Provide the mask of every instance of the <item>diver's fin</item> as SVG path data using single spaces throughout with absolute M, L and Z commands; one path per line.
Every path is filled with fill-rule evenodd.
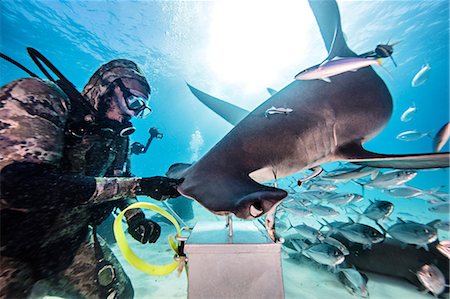
M 235 125 L 241 121 L 245 117 L 249 114 L 249 111 L 214 97 L 203 92 L 195 88 L 187 83 L 188 86 L 192 93 L 205 105 L 232 125 Z
M 179 179 L 183 177 L 184 171 L 188 169 L 192 164 L 184 163 L 176 163 L 171 165 L 166 173 L 166 176 L 170 178 Z
M 349 49 L 346 42 L 342 31 L 340 15 L 336 1 L 325 1 L 309 0 L 309 4 L 313 12 L 317 22 L 326 47 L 329 54 L 328 57 L 331 58 L 335 56 L 348 57 L 356 57 L 357 55 Z
M 277 93 L 277 91 L 273 89 L 268 87 L 267 90 L 271 96 L 272 96 Z
M 362 165 L 379 168 L 410 169 L 446 168 L 450 167 L 450 152 L 440 153 L 416 154 L 389 155 L 374 153 L 366 150 L 362 148 L 361 144 L 352 143 L 341 147 L 336 154 L 343 160 Z

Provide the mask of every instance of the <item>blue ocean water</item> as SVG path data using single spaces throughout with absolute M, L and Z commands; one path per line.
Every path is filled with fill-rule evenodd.
M 151 106 L 154 112 L 148 119 L 134 121 L 137 131 L 131 138 L 144 144 L 148 137 L 147 129 L 156 126 L 164 135 L 164 139 L 153 141 L 147 155 L 132 156 L 133 174 L 140 176 L 163 175 L 171 164 L 178 162 L 192 162 L 198 159 L 217 143 L 232 127 L 198 101 L 188 90 L 186 82 L 221 99 L 250 110 L 268 98 L 267 86 L 278 90 L 290 83 L 297 72 L 324 60 L 326 53 L 317 26 L 306 1 L 61 1 L 19 1 L 1 0 L 0 5 L 0 51 L 38 72 L 26 52 L 26 47 L 35 47 L 47 57 L 81 90 L 93 72 L 102 64 L 114 58 L 125 58 L 133 60 L 143 68 L 152 88 Z M 339 1 L 343 27 L 349 47 L 359 54 L 374 49 L 378 43 L 399 42 L 394 48 L 394 58 L 398 64 L 397 69 L 387 58 L 383 65 L 392 76 L 378 66 L 376 70 L 385 81 L 393 97 L 394 109 L 392 117 L 384 130 L 364 146 L 367 150 L 383 153 L 424 153 L 432 151 L 432 140 L 426 137 L 416 141 L 407 142 L 396 139 L 397 134 L 411 129 L 435 134 L 449 119 L 449 1 L 425 0 L 421 1 Z M 419 199 L 394 199 L 376 190 L 368 190 L 367 197 L 388 199 L 395 203 L 397 213 L 406 213 L 415 216 L 414 220 L 424 222 L 436 218 L 447 219 L 449 214 L 432 214 L 427 211 L 428 203 Z M 427 190 L 441 186 L 440 191 L 449 193 L 449 170 L 421 171 L 408 185 Z M 0 61 L 0 85 L 24 76 L 24 72 L 4 61 Z M 411 87 L 411 79 L 427 63 L 431 65 L 431 74 L 426 83 L 418 87 Z M 417 108 L 416 116 L 409 122 L 400 122 L 400 116 L 414 102 Z M 359 192 L 359 186 L 345 185 L 338 190 Z M 441 151 L 450 151 L 447 143 Z

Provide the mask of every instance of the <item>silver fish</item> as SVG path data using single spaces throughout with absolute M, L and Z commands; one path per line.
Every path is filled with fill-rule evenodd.
M 417 110 L 417 109 L 414 102 L 413 101 L 412 106 L 411 106 L 403 112 L 403 113 L 400 118 L 402 122 L 407 122 L 411 121 L 415 114 Z
M 449 259 L 450 259 L 450 240 L 442 240 L 436 245 L 436 249 L 445 256 Z
M 350 293 L 363 298 L 368 298 L 369 294 L 367 286 L 368 279 L 366 275 L 363 275 L 354 268 L 348 268 L 346 269 L 339 269 L 338 274 L 338 278 L 341 283 L 348 289 Z
M 427 244 L 434 242 L 437 238 L 437 232 L 435 228 L 431 226 L 414 222 L 413 221 L 405 222 L 399 218 L 399 223 L 395 224 L 388 229 L 386 232 L 394 238 L 406 244 L 411 244 L 416 245 L 423 248 L 428 251 L 428 247 Z
M 333 246 L 337 248 L 346 256 L 350 254 L 349 250 L 346 247 L 346 246 L 339 241 L 333 238 L 328 236 L 329 237 L 325 237 L 325 239 L 321 241 L 324 243 L 326 243 Z
M 321 216 L 324 217 L 334 217 L 339 215 L 340 213 L 334 209 L 328 206 L 318 205 L 312 205 L 314 206 L 309 206 L 308 209 L 315 215 Z
M 394 206 L 391 202 L 385 201 L 380 200 L 380 201 L 376 200 L 378 201 L 371 202 L 371 204 L 365 209 L 363 213 L 357 213 L 359 214 L 375 221 L 378 221 L 386 218 L 390 216 L 394 210 Z
M 334 57 L 333 59 L 325 61 L 319 65 L 317 65 L 302 71 L 295 76 L 295 80 L 311 80 L 320 79 L 327 82 L 331 82 L 330 77 L 350 71 L 355 71 L 362 68 L 372 65 L 381 65 L 381 59 L 373 59 L 353 57 L 348 57 L 344 58 L 340 57 Z
M 432 137 L 429 132 L 424 133 L 416 130 L 409 130 L 411 131 L 407 131 L 399 133 L 396 137 L 396 139 L 403 141 L 415 141 L 427 136 L 428 137 L 432 138 Z
M 352 242 L 362 244 L 364 249 L 368 248 L 369 250 L 373 244 L 380 243 L 385 239 L 382 233 L 370 226 L 364 224 L 356 223 L 351 223 L 346 225 L 345 225 L 338 228 L 338 232 L 342 234 L 345 238 Z
M 436 135 L 433 140 L 433 150 L 438 153 L 447 142 L 450 136 L 450 122 L 447 122 L 446 124 L 442 126 Z
M 346 193 L 342 194 L 340 193 L 336 193 L 336 194 L 326 199 L 328 203 L 336 205 L 341 206 L 345 205 L 349 203 L 354 199 L 355 195 L 356 194 L 350 193 Z
M 302 255 L 303 254 L 308 257 L 321 264 L 329 266 L 334 267 L 342 263 L 345 259 L 345 257 L 341 251 L 337 248 L 329 244 L 323 243 L 315 244 L 306 249 L 302 251 Z
M 401 187 L 389 188 L 391 189 L 386 189 L 383 191 L 391 196 L 401 198 L 411 198 L 416 197 L 427 194 L 427 192 L 423 190 L 414 187 L 408 186 L 399 186 Z
M 300 225 L 298 225 L 293 227 L 302 237 L 302 238 L 307 240 L 313 243 L 317 242 L 318 240 L 322 240 L 324 237 L 322 233 L 318 230 L 314 228 L 304 224 Z
M 428 79 L 431 71 L 431 66 L 428 64 L 424 64 L 421 69 L 413 78 L 411 83 L 412 87 L 417 87 L 425 83 Z
M 441 294 L 444 290 L 446 286 L 445 278 L 442 272 L 435 265 L 431 264 L 430 265 L 424 264 L 416 274 L 418 279 L 426 289 L 433 293 L 436 296 Z
M 375 179 L 363 185 L 378 188 L 387 188 L 400 185 L 405 183 L 413 179 L 417 175 L 417 171 L 407 170 L 395 170 L 379 174 Z
M 450 232 L 450 221 L 446 220 L 439 220 L 439 221 L 433 224 L 433 228 L 434 227 L 439 230 L 444 230 L 442 231 Z
M 361 178 L 370 175 L 374 177 L 378 174 L 379 170 L 374 168 L 370 167 L 363 166 L 358 168 L 342 172 L 335 171 L 333 172 L 329 172 L 325 175 L 322 175 L 321 178 L 327 180 L 349 180 Z
M 440 204 L 436 204 L 428 208 L 429 211 L 433 213 L 440 214 L 449 214 L 450 212 L 450 203 L 442 203 Z

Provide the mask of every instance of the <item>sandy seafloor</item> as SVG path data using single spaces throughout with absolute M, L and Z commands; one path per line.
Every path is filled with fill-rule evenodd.
M 282 253 L 282 259 L 283 277 L 285 292 L 285 298 L 293 299 L 338 298 L 346 299 L 347 298 L 358 298 L 351 294 L 340 284 L 335 275 L 328 271 L 324 268 L 307 259 L 302 257 L 298 259 L 289 258 L 286 253 Z M 113 250 L 131 279 L 135 292 L 135 298 L 187 298 L 187 278 L 184 272 L 178 277 L 176 271 L 164 277 L 158 277 L 150 276 L 135 269 L 123 259 L 119 251 L 117 246 L 112 246 Z M 432 294 L 425 294 L 419 291 L 412 285 L 406 281 L 375 274 L 366 273 L 369 279 L 368 286 L 370 298 L 389 299 L 399 299 L 406 298 L 411 299 L 432 298 Z M 170 263 L 173 252 L 168 250 L 168 245 L 163 237 L 158 244 L 146 245 L 141 245 L 133 241 L 129 241 L 135 253 L 142 257 L 148 262 L 156 264 Z M 167 225 L 163 225 L 163 230 L 167 229 Z
M 286 252 L 282 251 L 281 256 L 285 298 L 289 299 L 342 298 L 358 298 L 357 296 L 350 294 L 338 280 L 335 274 L 331 273 L 324 267 L 298 254 L 300 258 L 290 258 Z M 184 272 L 178 277 L 176 271 L 164 277 L 154 277 L 138 271 L 125 261 L 117 246 L 111 247 L 131 279 L 135 292 L 135 298 L 187 298 L 187 278 Z M 406 298 L 410 299 L 433 298 L 431 293 L 426 294 L 420 291 L 414 286 L 405 280 L 398 279 L 370 273 L 366 273 L 369 279 L 368 288 L 371 299 L 401 299 Z M 162 235 L 156 244 L 142 245 L 128 236 L 127 237 L 134 252 L 146 261 L 155 264 L 163 264 L 171 262 L 173 254 L 167 242 L 167 235 L 176 233 L 172 226 L 162 224 Z M 225 217 L 219 217 L 206 212 L 203 208 L 197 206 L 194 210 L 198 221 L 225 221 Z M 439 232 L 439 239 L 448 239 L 448 233 Z M 314 225 L 315 219 L 306 222 L 304 218 L 299 222 L 304 222 L 310 225 Z M 297 225 L 297 219 L 293 219 L 293 224 Z

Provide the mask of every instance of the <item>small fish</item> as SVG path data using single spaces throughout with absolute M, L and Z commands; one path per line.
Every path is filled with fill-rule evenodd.
M 320 244 L 315 244 L 304 250 L 302 252 L 304 255 L 323 265 L 326 265 L 331 267 L 335 267 L 343 262 L 345 258 L 344 254 L 337 248 L 329 244 L 323 243 L 318 243 Z
M 315 215 L 325 217 L 334 217 L 339 215 L 340 213 L 334 209 L 328 206 L 318 205 L 312 205 L 314 206 L 309 206 L 308 209 Z
M 343 206 L 349 203 L 354 199 L 355 195 L 354 193 L 346 193 L 342 194 L 340 193 L 336 193 L 336 194 L 326 199 L 329 204 L 332 204 L 338 206 Z
M 429 77 L 431 70 L 431 66 L 428 64 L 424 64 L 421 69 L 413 78 L 411 83 L 412 87 L 417 87 L 425 83 Z
M 403 122 L 407 122 L 411 121 L 417 111 L 417 109 L 414 102 L 413 101 L 412 106 L 411 106 L 403 112 L 403 113 L 400 118 L 401 121 Z
M 298 225 L 293 227 L 300 235 L 303 239 L 305 239 L 313 243 L 323 239 L 324 237 L 320 231 L 314 228 L 304 224 L 300 225 Z
M 450 221 L 446 220 L 440 220 L 433 223 L 433 227 L 439 230 L 446 231 L 446 232 L 450 232 Z
M 355 212 L 361 216 L 366 216 L 366 217 L 375 221 L 383 220 L 391 215 L 394 209 L 394 205 L 391 202 L 379 200 L 372 202 L 371 200 L 371 204 L 367 207 L 363 213 L 358 213 L 356 210 Z
M 420 139 L 424 137 L 428 137 L 432 138 L 432 137 L 429 132 L 424 133 L 416 130 L 409 130 L 411 131 L 406 131 L 398 134 L 396 137 L 396 139 L 403 141 L 415 141 Z
M 417 245 L 417 247 L 421 247 L 428 251 L 428 247 L 427 244 L 434 242 L 437 238 L 437 232 L 435 228 L 429 225 L 422 224 L 418 223 L 412 221 L 406 222 L 398 218 L 399 222 L 390 227 L 387 231 L 387 233 L 396 239 L 406 244 L 410 244 Z
M 338 274 L 338 278 L 341 283 L 348 289 L 350 293 L 363 298 L 368 298 L 369 294 L 367 286 L 368 279 L 366 275 L 362 274 L 353 268 L 348 268 L 346 269 L 339 269 Z
M 293 109 L 289 108 L 277 108 L 273 106 L 272 107 L 266 110 L 264 114 L 264 115 L 267 119 L 269 116 L 270 115 L 279 114 L 283 114 L 287 115 L 292 112 L 293 112 Z
M 449 259 L 450 259 L 450 240 L 442 240 L 436 245 L 436 249 L 445 256 Z
M 440 214 L 449 214 L 450 212 L 450 203 L 442 203 L 440 204 L 436 204 L 428 208 L 429 211 L 433 213 Z
M 362 244 L 364 249 L 368 248 L 369 250 L 373 244 L 379 243 L 384 240 L 384 235 L 374 228 L 370 226 L 363 224 L 353 222 L 346 225 L 340 227 L 336 230 L 340 233 L 347 239 L 352 242 Z
M 420 268 L 416 274 L 418 279 L 427 290 L 433 293 L 436 297 L 442 293 L 446 287 L 445 278 L 442 272 L 435 265 L 431 264 L 425 264 Z
M 302 186 L 303 187 L 308 190 L 313 191 L 326 191 L 328 192 L 336 190 L 338 188 L 337 185 L 329 181 L 311 180 L 310 181 L 304 182 Z
M 375 59 L 352 57 L 348 57 L 344 58 L 340 57 L 334 57 L 333 59 L 324 61 L 319 65 L 317 65 L 302 71 L 295 76 L 295 80 L 311 80 L 320 79 L 327 82 L 331 83 L 330 77 L 350 71 L 357 71 L 358 69 L 366 67 L 372 65 L 381 65 L 382 59 Z
M 417 171 L 407 170 L 395 170 L 380 174 L 374 179 L 363 185 L 370 187 L 381 188 L 387 188 L 400 185 L 405 183 L 413 179 L 417 175 Z
M 313 214 L 312 211 L 309 210 L 303 206 L 299 205 L 291 205 L 289 206 L 284 206 L 285 209 L 290 213 L 295 215 L 299 217 L 307 217 L 312 215 Z
M 327 172 L 327 174 L 326 175 L 322 175 L 321 178 L 327 180 L 348 180 L 357 179 L 370 175 L 374 178 L 378 174 L 379 170 L 374 168 L 364 166 L 355 169 L 351 169 L 346 171 L 337 171 Z
M 387 193 L 391 196 L 401 198 L 411 198 L 421 196 L 427 194 L 427 191 L 422 190 L 414 187 L 408 186 L 401 186 L 393 188 L 387 189 L 386 188 L 383 192 Z
M 433 140 L 433 150 L 438 153 L 447 142 L 450 136 L 450 122 L 448 122 L 440 128 L 440 129 L 436 135 Z
M 350 254 L 349 250 L 346 247 L 346 246 L 339 241 L 329 236 L 322 240 L 323 243 L 326 243 L 333 246 L 337 248 L 346 256 Z

